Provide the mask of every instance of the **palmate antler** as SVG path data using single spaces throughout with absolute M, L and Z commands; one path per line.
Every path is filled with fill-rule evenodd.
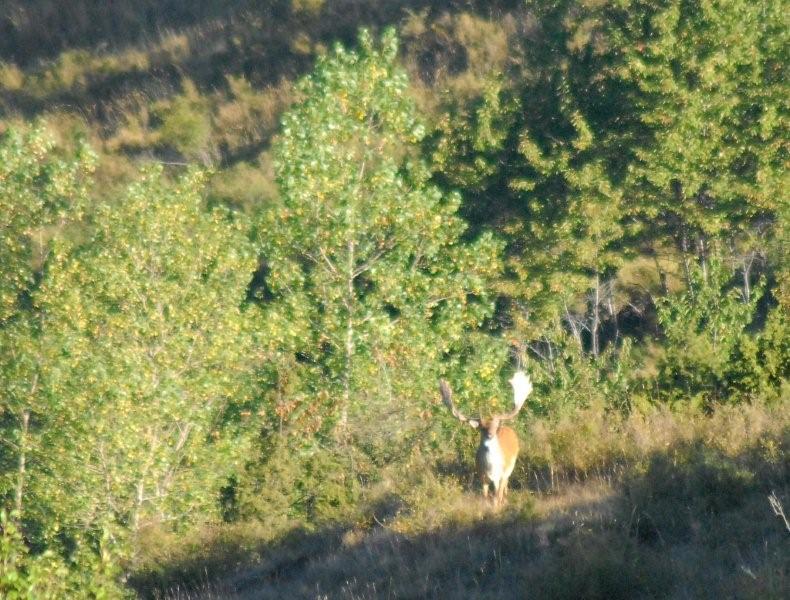
M 514 409 L 507 413 L 496 415 L 496 418 L 500 420 L 507 420 L 516 416 L 521 409 L 526 399 L 532 391 L 533 387 L 529 376 L 522 371 L 517 371 L 509 381 L 514 390 Z
M 456 418 L 463 422 L 469 421 L 470 419 L 458 411 L 452 400 L 452 393 L 447 380 L 441 379 L 439 384 L 441 396 L 444 403 Z
M 521 409 L 526 399 L 532 391 L 532 384 L 528 375 L 521 371 L 517 371 L 510 380 L 514 393 L 514 408 L 508 413 L 501 414 L 494 417 L 499 420 L 507 420 L 516 416 Z M 477 422 L 481 419 L 471 419 L 462 414 L 453 403 L 451 390 L 446 380 L 441 379 L 439 384 L 441 396 L 444 403 L 455 417 L 463 422 Z

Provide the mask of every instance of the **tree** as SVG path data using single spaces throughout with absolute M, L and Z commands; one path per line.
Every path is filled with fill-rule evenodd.
M 744 371 L 736 378 L 732 377 L 736 370 L 745 371 L 757 361 L 747 362 L 738 356 L 756 344 L 746 329 L 755 316 L 755 310 L 762 293 L 762 287 L 758 285 L 748 301 L 739 290 L 730 285 L 730 274 L 720 259 L 713 255 L 704 272 L 702 266 L 692 265 L 690 272 L 691 280 L 688 288 L 659 300 L 658 317 L 667 338 L 658 361 L 660 391 L 665 398 L 686 400 L 710 408 L 713 403 L 727 399 L 740 380 L 750 378 Z
M 589 351 L 596 358 L 601 352 L 600 331 L 603 319 L 602 311 L 608 308 L 610 316 L 616 320 L 612 279 L 628 254 L 623 244 L 626 233 L 622 187 L 613 181 L 603 157 L 595 156 L 594 144 L 598 143 L 583 116 L 571 107 L 567 116 L 575 136 L 542 150 L 528 130 L 523 131 L 519 148 L 525 164 L 525 175 L 511 182 L 511 186 L 524 192 L 529 206 L 530 216 L 521 233 L 523 253 L 514 267 L 523 280 L 537 280 L 541 285 L 528 301 L 539 309 L 531 312 L 541 320 L 551 322 L 563 318 L 581 349 L 583 332 L 589 333 Z M 587 296 L 581 311 L 572 309 L 580 294 Z
M 631 84 L 643 132 L 630 165 L 626 184 L 633 209 L 644 222 L 652 224 L 651 236 L 665 238 L 680 251 L 686 289 L 659 302 L 658 317 L 667 336 L 665 352 L 660 364 L 665 385 L 703 403 L 743 396 L 770 398 L 786 392 L 786 379 L 780 374 L 787 361 L 786 335 L 787 322 L 781 287 L 787 272 L 785 241 L 786 216 L 788 106 L 784 70 L 787 63 L 788 35 L 786 12 L 779 2 L 668 1 L 659 3 L 633 2 L 635 12 L 625 21 L 631 43 L 623 46 L 622 79 Z M 768 282 L 778 284 L 768 292 L 780 303 L 765 319 L 767 303 L 757 304 Z M 740 293 L 731 288 L 731 271 L 723 265 L 731 262 L 742 283 Z M 764 329 L 747 332 L 743 328 L 754 320 Z M 761 269 L 768 276 L 761 285 L 754 286 Z M 664 395 L 677 396 L 677 391 L 669 391 Z
M 41 333 L 42 315 L 33 300 L 53 258 L 53 249 L 65 231 L 79 224 L 91 190 L 91 177 L 96 157 L 86 145 L 78 143 L 75 152 L 58 146 L 42 125 L 27 130 L 9 129 L 0 140 L 0 217 L 4 225 L 0 242 L 0 444 L 0 595 L 11 598 L 122 597 L 126 595 L 117 584 L 119 568 L 107 532 L 70 532 L 64 553 L 57 519 L 40 518 L 46 512 L 34 492 L 45 469 L 58 460 L 47 440 L 63 426 L 63 421 L 52 415 L 52 399 L 42 393 L 51 350 Z M 62 486 L 64 481 L 56 480 L 53 485 Z
M 719 2 L 702 0 L 693 2 L 631 3 L 635 10 L 628 22 L 632 43 L 623 46 L 624 57 L 623 80 L 636 87 L 635 100 L 644 132 L 628 175 L 634 199 L 643 218 L 663 230 L 687 256 L 697 256 L 704 268 L 714 238 L 733 238 L 745 242 L 745 233 L 778 219 L 788 185 L 787 164 L 787 93 L 784 72 L 788 57 L 788 33 L 786 12 L 780 2 Z
M 39 333 L 48 351 L 39 388 L 41 412 L 36 414 L 41 440 L 35 480 L 31 483 L 32 507 L 40 521 L 90 531 L 113 526 L 116 535 L 154 521 L 187 519 L 197 510 L 210 511 L 233 465 L 245 456 L 244 436 L 237 435 L 253 353 L 242 305 L 255 263 L 252 249 L 239 225 L 225 211 L 206 211 L 201 196 L 203 174 L 194 171 L 170 185 L 159 167 L 151 167 L 129 187 L 121 203 L 98 203 L 92 219 L 93 233 L 85 243 L 59 244 L 44 281 L 32 298 L 43 316 Z
M 592 1 L 529 2 L 536 24 L 514 50 L 511 72 L 495 75 L 489 88 L 472 104 L 452 105 L 440 123 L 434 140 L 434 159 L 442 180 L 466 187 L 464 212 L 505 233 L 512 283 L 501 290 L 510 298 L 511 319 L 528 339 L 544 334 L 530 322 L 555 323 L 559 315 L 578 340 L 582 332 L 593 356 L 603 347 L 598 330 L 607 314 L 615 339 L 620 335 L 616 313 L 629 304 L 649 318 L 653 303 L 619 285 L 619 271 L 632 257 L 653 262 L 656 276 L 636 282 L 652 296 L 667 292 L 674 272 L 659 259 L 680 263 L 689 282 L 689 261 L 696 255 L 703 264 L 715 238 L 725 241 L 741 265 L 746 295 L 763 263 L 770 261 L 770 239 L 780 232 L 787 179 L 787 105 L 783 66 L 787 61 L 787 27 L 780 2 Z
M 21 296 L 29 294 L 35 282 L 37 269 L 45 260 L 49 242 L 53 236 L 48 227 L 61 227 L 78 219 L 87 197 L 86 182 L 95 165 L 95 157 L 88 147 L 80 144 L 74 157 L 59 157 L 54 140 L 41 125 L 25 131 L 10 128 L 0 139 L 0 221 L 2 228 L 0 239 L 0 327 L 19 312 Z
M 624 12 L 620 4 L 574 2 L 528 3 L 536 19 L 535 27 L 515 50 L 511 73 L 494 75 L 489 86 L 472 107 L 452 105 L 447 116 L 440 121 L 433 143 L 433 156 L 440 178 L 468 190 L 464 210 L 479 222 L 500 229 L 508 241 L 508 271 L 511 276 L 500 290 L 510 298 L 510 319 L 518 334 L 532 340 L 554 334 L 561 321 L 573 335 L 579 350 L 597 356 L 602 350 L 601 330 L 607 317 L 616 323 L 615 283 L 617 271 L 633 253 L 630 240 L 635 231 L 627 213 L 623 184 L 624 165 L 628 160 L 632 122 L 627 86 L 615 84 L 619 58 L 616 39 L 606 27 L 610 21 L 617 22 Z
M 0 407 L 0 499 L 7 500 L 17 518 L 23 515 L 31 449 L 38 444 L 31 423 L 32 414 L 42 412 L 38 404 L 44 351 L 38 333 L 39 316 L 29 302 L 40 280 L 51 251 L 52 242 L 67 225 L 78 222 L 88 196 L 88 183 L 95 164 L 95 156 L 87 146 L 79 144 L 72 156 L 58 147 L 43 125 L 26 130 L 10 129 L 0 138 L 0 221 L 3 225 L 0 241 Z
M 261 226 L 261 243 L 266 260 L 267 323 L 276 331 L 289 332 L 285 337 L 272 336 L 272 344 L 282 348 L 284 359 L 299 371 L 304 387 L 289 394 L 302 400 L 286 410 L 292 421 L 314 409 L 313 428 L 346 440 L 353 427 L 366 426 L 368 438 L 374 429 L 391 440 L 408 428 L 385 421 L 395 415 L 396 422 L 406 423 L 425 407 L 439 371 L 447 368 L 448 357 L 476 339 L 472 333 L 494 309 L 488 286 L 499 270 L 498 245 L 489 234 L 467 243 L 461 241 L 466 226 L 456 214 L 460 198 L 428 184 L 429 173 L 416 153 L 424 132 L 407 93 L 407 76 L 396 64 L 397 40 L 392 30 L 385 33 L 377 45 L 367 31 L 360 32 L 358 51 L 348 51 L 339 46 L 319 60 L 314 71 L 299 84 L 300 102 L 283 116 L 282 131 L 274 149 L 281 201 L 265 213 Z M 497 370 L 502 352 L 481 352 L 468 372 L 484 368 L 489 382 Z M 279 381 L 289 380 L 291 372 L 281 368 Z

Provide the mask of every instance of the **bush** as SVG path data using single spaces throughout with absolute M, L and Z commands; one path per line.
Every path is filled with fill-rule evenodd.
M 204 102 L 200 97 L 193 83 L 187 79 L 183 81 L 183 94 L 158 106 L 157 114 L 161 120 L 161 124 L 158 130 L 158 138 L 161 145 L 172 148 L 184 156 L 190 158 L 202 158 L 207 159 L 207 155 L 212 128 L 210 117 Z
M 107 533 L 95 544 L 87 543 L 83 540 L 77 540 L 65 559 L 63 549 L 55 552 L 56 542 L 51 542 L 52 546 L 34 554 L 29 549 L 18 526 L 4 511 L 0 511 L 0 597 L 9 600 L 25 600 L 33 598 L 43 600 L 67 598 L 82 599 L 110 599 L 131 597 L 129 592 L 120 585 L 120 570 L 118 559 L 110 549 L 110 539 Z
M 728 376 L 744 368 L 737 366 L 744 352 L 749 353 L 753 342 L 747 328 L 754 318 L 757 304 L 762 294 L 762 287 L 757 285 L 749 299 L 744 298 L 740 291 L 730 286 L 730 275 L 720 258 L 711 258 L 705 271 L 701 265 L 694 265 L 690 268 L 688 285 L 685 290 L 659 299 L 657 307 L 659 321 L 664 331 L 666 338 L 659 364 L 659 393 L 670 401 L 687 400 L 696 405 L 710 408 L 714 403 L 734 399 L 732 383 Z M 741 373 L 741 379 L 748 381 L 755 373 Z
M 262 451 L 262 461 L 252 464 L 234 487 L 234 511 L 238 518 L 245 519 L 254 518 L 266 523 L 274 530 L 283 530 L 294 520 L 311 526 L 323 524 L 340 519 L 350 514 L 360 497 L 361 489 L 360 479 L 366 478 L 356 461 L 361 457 L 352 447 L 332 449 L 322 448 L 317 444 L 306 446 L 299 441 L 278 438 L 271 441 L 271 447 Z

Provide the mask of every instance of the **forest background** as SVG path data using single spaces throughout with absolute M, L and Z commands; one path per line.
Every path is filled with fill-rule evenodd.
M 790 278 L 787 255 L 789 13 L 780 1 L 533 0 L 524 2 L 373 2 L 368 0 L 180 1 L 4 0 L 0 14 L 0 594 L 7 598 L 242 597 L 782 597 L 790 585 L 788 434 Z M 508 407 L 507 379 L 517 367 L 530 372 L 536 387 L 515 424 L 523 446 L 507 508 L 494 513 L 477 499 L 470 467 L 477 434 L 462 428 L 439 402 L 437 380 L 448 378 L 464 411 L 488 414 Z

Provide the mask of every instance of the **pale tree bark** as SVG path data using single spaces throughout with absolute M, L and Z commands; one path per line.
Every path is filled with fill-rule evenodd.
M 17 476 L 14 506 L 19 519 L 22 515 L 27 463 L 28 442 L 30 411 L 26 408 L 21 411 L 21 429 L 20 434 Z
M 592 323 L 590 328 L 592 352 L 594 357 L 599 356 L 599 337 L 598 333 L 600 325 L 600 302 L 601 304 L 600 291 L 601 287 L 600 282 L 600 274 L 596 270 L 595 281 L 595 287 L 593 301 L 593 308 Z
M 618 313 L 615 303 L 615 283 L 610 281 L 607 290 L 607 308 L 614 325 L 615 333 L 614 343 L 615 345 L 619 342 L 620 334 Z
M 701 268 L 704 282 L 707 283 L 708 279 L 708 269 L 707 252 L 706 243 L 704 237 L 700 235 L 697 240 L 697 245 L 698 261 Z
M 344 302 L 346 311 L 344 351 L 343 384 L 343 393 L 339 419 L 336 434 L 340 440 L 346 440 L 348 435 L 348 425 L 352 388 L 352 375 L 354 355 L 356 350 L 355 339 L 355 295 L 354 284 L 358 273 L 356 265 L 357 257 L 357 251 L 355 238 L 356 230 L 355 197 L 362 197 L 362 184 L 368 160 L 363 159 L 357 176 L 357 184 L 354 197 L 350 198 L 346 210 L 346 227 L 348 238 L 346 246 L 346 263 L 344 276 L 345 296 Z
M 752 268 L 757 257 L 757 252 L 753 250 L 747 255 L 742 258 L 743 291 L 743 300 L 748 303 L 751 297 L 751 290 L 750 281 Z
M 582 352 L 583 350 L 582 334 L 578 323 L 575 317 L 571 313 L 567 305 L 567 302 L 564 301 L 564 309 L 566 317 L 566 320 L 571 330 L 571 332 L 579 347 L 579 351 Z
M 15 489 L 14 507 L 17 514 L 20 519 L 24 508 L 24 497 L 27 473 L 27 465 L 29 446 L 30 409 L 26 407 L 21 410 L 20 418 L 21 424 L 20 436 L 18 448 L 17 479 Z M 33 378 L 30 391 L 31 397 L 36 393 L 38 385 L 38 373 Z

